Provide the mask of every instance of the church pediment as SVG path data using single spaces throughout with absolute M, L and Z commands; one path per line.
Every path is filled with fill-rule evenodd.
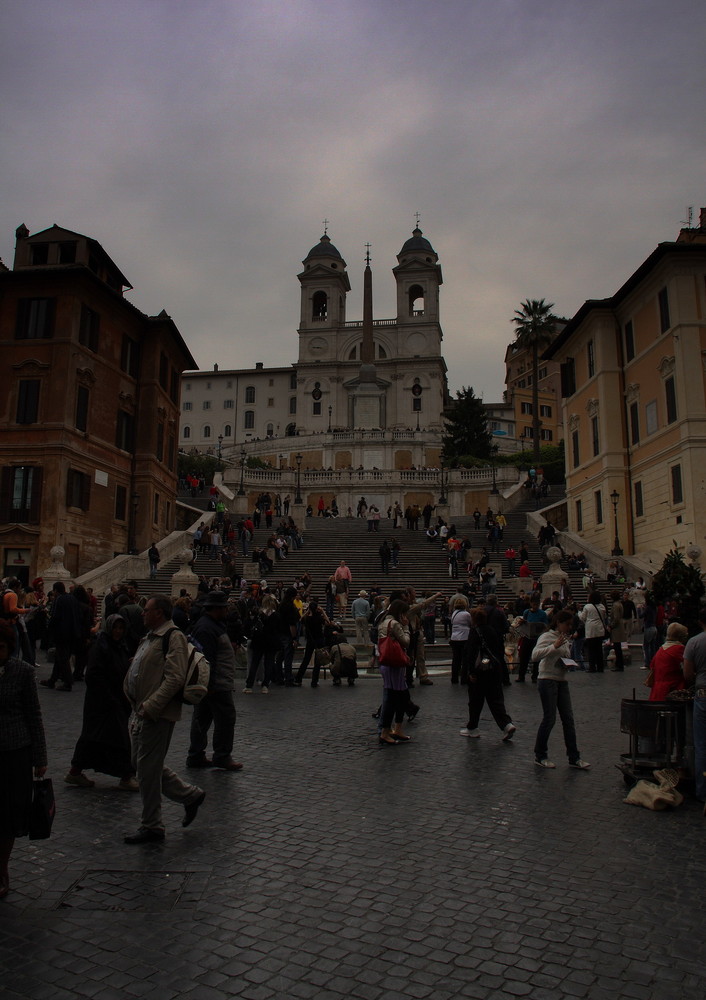
M 361 384 L 360 376 L 357 372 L 354 378 L 343 380 L 343 384 L 346 389 L 350 390 L 358 388 Z M 391 379 L 385 379 L 377 375 L 376 376 L 374 385 L 383 390 L 388 388 L 391 384 Z M 364 385 L 371 385 L 367 381 Z

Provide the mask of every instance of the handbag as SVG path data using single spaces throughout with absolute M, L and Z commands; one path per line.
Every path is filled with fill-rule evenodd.
M 385 665 L 390 667 L 405 668 L 409 665 L 409 657 L 399 642 L 395 637 L 390 635 L 390 628 L 392 623 L 391 620 L 388 624 L 387 634 L 378 640 L 379 658 L 381 665 Z
M 56 809 L 52 780 L 48 778 L 33 780 L 32 800 L 29 823 L 29 840 L 35 840 L 46 839 L 50 837 Z
M 654 685 L 655 679 L 655 673 L 654 669 L 650 668 L 648 673 L 643 683 L 647 687 L 651 689 Z
M 331 657 L 329 648 L 325 647 L 320 647 L 315 649 L 314 654 L 314 663 L 316 667 L 324 667 L 331 662 Z
M 473 669 L 474 672 L 486 672 L 500 667 L 500 663 L 497 657 L 489 650 L 481 633 L 476 628 L 476 632 L 480 639 L 480 646 Z

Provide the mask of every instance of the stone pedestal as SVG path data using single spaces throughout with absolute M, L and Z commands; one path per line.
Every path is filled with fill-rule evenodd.
M 65 555 L 65 549 L 58 545 L 51 548 L 50 553 L 52 561 L 50 567 L 41 573 L 44 583 L 45 592 L 49 592 L 55 582 L 60 581 L 64 583 L 68 586 L 72 579 L 70 572 L 64 567 L 63 562 Z
M 193 571 L 191 567 L 191 561 L 193 554 L 193 550 L 189 548 L 185 548 L 176 555 L 181 565 L 178 571 L 174 573 L 171 579 L 171 595 L 172 599 L 179 598 L 181 590 L 186 590 L 188 594 L 192 599 L 196 597 L 198 592 L 198 577 Z
M 258 563 L 256 563 L 249 561 L 243 561 L 241 571 L 241 576 L 250 583 L 259 582 L 261 578 L 261 575 Z
M 550 567 L 547 572 L 543 574 L 541 578 L 542 586 L 542 592 L 545 596 L 551 594 L 552 591 L 560 591 L 562 585 L 568 585 L 569 579 L 565 571 L 562 570 L 559 564 L 561 559 L 561 550 L 555 546 L 550 546 L 545 553 L 550 562 Z

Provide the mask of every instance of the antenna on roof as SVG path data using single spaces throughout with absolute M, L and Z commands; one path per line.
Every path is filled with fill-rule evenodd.
M 693 212 L 693 207 L 688 207 L 686 211 L 687 213 L 687 219 L 681 221 L 681 225 L 687 228 L 692 228 Z

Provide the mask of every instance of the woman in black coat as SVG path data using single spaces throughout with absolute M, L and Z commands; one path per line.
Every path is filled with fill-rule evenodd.
M 469 706 L 469 720 L 466 728 L 460 730 L 461 735 L 477 739 L 481 735 L 478 726 L 484 703 L 486 703 L 503 735 L 503 741 L 510 741 L 516 730 L 504 704 L 502 667 L 504 651 L 502 638 L 497 631 L 487 626 L 487 617 L 485 611 L 476 607 L 471 613 L 472 625 L 469 634 L 465 656 L 465 668 L 468 672 Z
M 135 792 L 138 788 L 132 763 L 128 724 L 130 706 L 123 692 L 123 681 L 128 668 L 129 656 L 125 640 L 126 622 L 119 614 L 107 617 L 104 631 L 100 632 L 90 651 L 85 678 L 86 688 L 83 711 L 83 725 L 65 782 L 80 787 L 92 787 L 96 783 L 82 774 L 85 767 L 120 778 L 118 788 Z

